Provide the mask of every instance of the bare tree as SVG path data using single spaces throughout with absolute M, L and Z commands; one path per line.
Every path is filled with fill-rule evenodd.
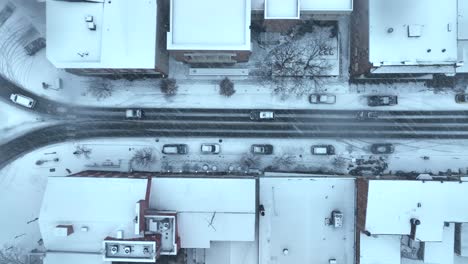
M 83 155 L 86 159 L 90 159 L 90 155 L 92 151 L 92 149 L 85 147 L 87 146 L 81 145 L 77 145 L 74 152 L 73 153 L 75 156 L 80 157 Z
M 296 164 L 296 158 L 294 155 L 284 154 L 285 155 L 275 157 L 273 161 L 273 165 L 271 167 L 274 169 L 288 169 L 292 167 L 292 166 Z
M 260 165 L 261 164 L 260 157 L 251 153 L 246 153 L 241 157 L 240 164 L 241 166 L 248 169 L 254 168 L 258 168 Z
M 0 263 L 3 264 L 27 264 L 27 257 L 25 253 L 16 247 L 11 246 L 13 247 L 5 247 L 1 249 L 0 250 Z
M 219 85 L 220 87 L 220 91 L 219 89 L 220 94 L 225 96 L 228 97 L 232 96 L 236 91 L 234 88 L 234 84 L 229 78 L 225 77 L 220 83 Z
M 322 82 L 321 78 L 331 69 L 331 66 L 324 56 L 332 49 L 325 40 L 319 39 L 314 39 L 307 41 L 295 41 L 289 40 L 284 43 L 277 46 L 270 51 L 265 57 L 262 63 L 260 63 L 260 75 L 264 84 L 271 87 L 273 93 L 282 97 L 286 98 L 290 95 L 302 96 L 310 92 L 313 86 L 321 86 Z
M 90 92 L 92 96 L 96 98 L 97 100 L 101 100 L 109 97 L 112 95 L 114 88 L 110 80 L 102 78 L 97 78 L 90 81 L 89 80 L 88 92 Z
M 167 96 L 172 96 L 176 95 L 178 90 L 178 86 L 176 80 L 172 78 L 167 78 L 169 79 L 164 79 L 160 82 L 160 86 L 161 92 L 162 92 Z
M 147 147 L 142 149 L 137 150 L 131 160 L 133 162 L 138 166 L 144 168 L 149 168 L 152 164 L 156 162 L 156 158 L 153 152 L 152 148 Z

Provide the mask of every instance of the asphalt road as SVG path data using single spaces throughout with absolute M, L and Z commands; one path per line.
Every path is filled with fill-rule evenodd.
M 348 138 L 387 139 L 468 139 L 468 111 L 379 111 L 379 118 L 372 120 L 360 120 L 356 118 L 358 111 L 332 110 L 275 110 L 275 120 L 267 121 L 250 121 L 250 110 L 242 109 L 144 109 L 145 117 L 140 120 L 125 120 L 125 109 L 117 108 L 96 108 L 74 107 L 39 98 L 5 81 L 0 79 L 0 96 L 8 100 L 9 95 L 14 92 L 25 94 L 38 100 L 36 111 L 62 121 L 60 124 L 36 130 L 12 140 L 0 146 L 0 168 L 23 154 L 40 147 L 55 143 L 71 140 L 105 137 L 181 137 L 286 138 Z

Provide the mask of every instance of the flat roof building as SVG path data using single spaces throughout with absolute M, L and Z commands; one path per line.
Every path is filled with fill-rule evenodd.
M 167 178 L 153 177 L 149 174 L 131 174 L 107 172 L 86 171 L 67 177 L 50 177 L 48 183 L 40 214 L 39 224 L 46 251 L 44 264 L 80 263 L 79 260 L 85 260 L 87 264 L 99 264 L 107 261 L 118 262 L 156 262 L 161 255 L 177 255 L 179 248 L 210 249 L 213 243 L 218 249 L 232 248 L 233 252 L 240 252 L 241 248 L 250 247 L 255 240 L 255 226 L 256 218 L 255 211 L 256 183 L 254 179 L 192 178 Z M 230 257 L 226 254 L 207 254 L 207 259 L 214 263 L 216 259 Z
M 175 57 L 179 60 L 192 63 L 233 63 L 247 60 L 251 49 L 250 36 L 251 4 L 251 0 L 200 0 L 196 1 L 188 0 L 170 0 L 170 30 L 167 34 L 167 49 L 171 51 Z
M 460 16 L 458 12 L 463 5 L 456 4 L 467 1 L 448 0 L 443 2 L 436 0 L 415 0 L 411 1 L 399 0 L 388 1 L 384 0 L 370 0 L 368 14 L 369 38 L 368 51 L 369 61 L 371 65 L 371 73 L 378 74 L 424 74 L 428 73 L 452 75 L 457 72 L 459 67 L 463 66 L 464 56 L 459 52 L 460 35 L 463 30 L 464 24 L 460 23 Z
M 301 15 L 316 14 L 347 14 L 353 11 L 353 0 L 281 0 L 252 0 L 252 11 L 264 11 L 264 19 L 299 19 Z
M 468 222 L 468 215 L 466 211 L 468 187 L 468 183 L 463 182 L 418 181 L 396 180 L 365 180 L 359 179 L 357 185 L 357 247 L 360 264 L 384 264 L 391 263 L 395 264 L 402 263 L 408 259 L 418 260 L 423 263 L 440 264 L 454 264 L 456 247 L 461 252 L 460 241 L 466 241 L 466 237 L 460 233 L 460 224 Z M 455 240 L 458 235 L 458 246 Z
M 162 25 L 164 13 L 157 0 L 140 1 L 124 0 L 107 1 L 103 0 L 81 1 L 47 0 L 46 5 L 47 57 L 55 67 L 66 69 L 74 73 L 95 75 L 112 74 L 167 74 L 168 68 L 168 59 L 165 49 L 165 36 Z
M 259 201 L 259 264 L 266 264 L 275 263 L 279 264 L 300 263 L 354 263 L 355 213 L 355 180 L 348 178 L 327 178 L 287 175 L 283 174 L 270 177 L 262 177 L 259 181 L 260 188 Z

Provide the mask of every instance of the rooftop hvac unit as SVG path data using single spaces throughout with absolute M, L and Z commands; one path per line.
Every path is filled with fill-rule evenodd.
M 343 215 L 340 211 L 336 210 L 332 211 L 331 223 L 335 228 L 339 228 L 342 227 L 343 223 Z
M 112 255 L 114 255 L 118 253 L 118 245 L 114 245 L 110 247 L 110 251 Z
M 96 24 L 93 22 L 87 22 L 88 29 L 92 31 L 95 31 L 96 29 Z
M 130 246 L 125 246 L 123 250 L 124 250 L 124 253 L 128 255 L 128 253 L 129 255 L 132 251 Z
M 161 221 L 160 221 L 159 225 L 159 229 L 163 232 L 164 232 L 170 229 L 171 227 L 171 223 L 170 225 L 169 219 L 165 219 Z

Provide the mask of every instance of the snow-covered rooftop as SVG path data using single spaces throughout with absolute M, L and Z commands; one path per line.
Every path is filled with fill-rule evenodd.
M 359 256 L 360 260 L 359 264 L 399 264 L 401 257 L 400 248 L 401 250 L 400 244 L 401 236 L 395 235 L 389 235 L 367 236 L 363 234 L 360 234 L 360 252 Z
M 415 218 L 422 222 L 417 226 L 416 233 L 416 239 L 423 241 L 442 241 L 444 222 L 468 222 L 468 215 L 466 212 L 466 206 L 468 203 L 468 183 L 461 182 L 411 181 L 370 180 L 368 189 L 367 206 L 365 228 L 372 234 L 384 234 L 409 235 L 411 230 L 410 219 Z
M 107 178 L 59 177 L 49 177 L 40 213 L 39 224 L 45 247 L 49 250 L 56 251 L 83 252 L 100 252 L 103 240 L 108 236 L 117 237 L 117 230 L 122 230 L 124 238 L 136 238 L 134 220 L 136 216 L 136 205 L 138 201 L 146 199 L 147 179 Z M 57 225 L 73 225 L 73 233 L 68 236 L 59 236 L 56 231 Z
M 354 263 L 355 197 L 355 179 L 335 178 L 260 178 L 260 197 L 259 203 L 264 206 L 266 216 L 259 216 L 259 236 L 260 264 L 272 263 L 272 259 L 278 264 L 301 263 L 328 263 L 332 259 L 336 259 L 337 263 Z M 333 210 L 340 210 L 343 214 L 343 226 L 335 228 L 325 220 L 331 216 Z
M 70 264 L 104 264 L 104 263 L 108 264 L 110 262 L 104 262 L 102 254 L 76 253 L 51 252 L 48 252 L 43 260 L 43 264 L 61 264 L 65 263 Z
M 352 11 L 353 9 L 353 0 L 302 0 L 300 1 L 301 11 Z
M 349 12 L 353 10 L 353 0 L 252 0 L 252 10 L 264 10 L 266 6 L 270 5 L 271 11 L 274 12 L 271 14 L 293 14 L 293 12 L 297 7 L 297 3 L 299 2 L 300 11 L 321 12 Z M 273 8 L 271 6 L 273 3 Z
M 157 0 L 138 1 L 130 0 L 119 0 L 107 1 L 103 0 L 81 1 L 71 1 L 47 0 L 46 6 L 47 46 L 47 58 L 58 68 L 77 68 L 154 69 L 156 64 Z M 95 30 L 88 29 L 94 24 Z
M 359 243 L 360 255 L 360 264 L 397 264 L 404 263 L 409 259 L 405 258 L 402 262 L 401 253 L 403 251 L 408 251 L 404 247 L 412 248 L 406 242 L 402 244 L 402 235 L 377 235 L 367 236 L 363 234 L 360 234 Z M 454 264 L 455 228 L 455 224 L 451 223 L 443 227 L 443 239 L 439 242 L 424 242 L 424 249 L 421 254 L 423 261 L 413 262 L 415 263 L 446 264 Z M 404 241 L 408 241 L 406 238 Z
M 300 13 L 300 0 L 265 0 L 265 19 L 299 19 Z
M 212 242 L 210 248 L 205 250 L 205 264 L 258 264 L 258 255 L 257 242 Z
M 465 73 L 468 72 L 468 1 L 459 0 L 458 3 L 458 17 L 457 15 L 458 21 L 458 57 L 459 61 L 463 61 L 464 62 L 462 66 L 457 68 L 457 72 L 461 72 Z
M 249 179 L 180 178 L 179 178 L 152 178 L 151 193 L 149 203 L 150 208 L 162 211 L 177 211 L 178 227 L 182 248 L 210 248 L 210 241 L 255 241 L 255 179 Z
M 455 64 L 457 61 L 457 0 L 445 0 L 442 5 L 440 0 L 394 0 L 390 1 L 384 0 L 374 0 L 369 2 L 369 60 L 374 66 L 397 65 L 440 65 Z
M 424 256 L 423 258 L 425 263 L 450 264 L 454 264 L 454 258 L 455 236 L 455 224 L 451 223 L 443 227 L 443 234 L 441 242 L 426 242 L 424 246 Z
M 232 50 L 236 51 L 245 50 L 250 50 L 250 32 L 251 10 L 251 0 L 170 0 L 170 32 L 167 33 L 167 50 Z

